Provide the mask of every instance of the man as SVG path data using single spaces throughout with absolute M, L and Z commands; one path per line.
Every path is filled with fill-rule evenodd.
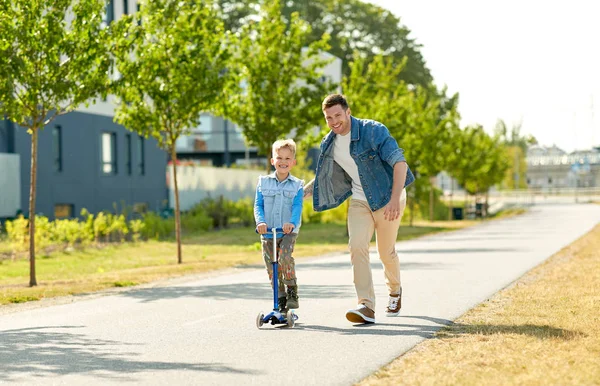
M 304 187 L 305 197 L 312 194 L 314 211 L 323 211 L 337 207 L 352 195 L 348 213 L 349 247 L 358 302 L 358 308 L 347 311 L 346 318 L 352 323 L 375 323 L 375 296 L 369 254 L 370 241 L 375 230 L 379 256 L 384 266 L 385 281 L 389 292 L 389 301 L 385 312 L 386 316 L 397 316 L 400 310 L 402 293 L 399 260 L 395 247 L 398 229 L 406 204 L 406 194 L 405 187 L 414 181 L 414 176 L 408 167 L 402 150 L 384 125 L 376 121 L 353 118 L 345 96 L 338 94 L 332 94 L 323 99 L 322 108 L 328 127 L 332 130 L 322 139 L 315 179 Z

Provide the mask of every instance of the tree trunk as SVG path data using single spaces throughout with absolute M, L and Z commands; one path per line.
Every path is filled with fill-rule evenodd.
M 450 183 L 451 187 L 450 191 L 449 200 L 448 220 L 448 221 L 452 221 L 453 219 L 453 201 L 454 181 L 451 179 L 450 178 Z
M 29 287 L 37 286 L 35 266 L 35 215 L 36 193 L 37 160 L 37 154 L 38 130 L 37 126 L 32 128 L 31 149 L 31 158 L 30 181 L 29 213 L 29 239 L 30 273 L 30 278 Z
M 414 218 L 414 204 L 416 192 L 415 193 L 415 188 L 414 188 L 409 191 L 413 194 L 409 194 L 410 204 L 410 213 L 409 226 L 411 227 L 413 226 Z
M 177 254 L 178 264 L 182 264 L 181 238 L 180 212 L 180 207 L 178 187 L 177 176 L 177 157 L 176 152 L 175 145 L 172 145 L 171 150 L 171 159 L 173 166 L 173 175 L 175 198 L 175 228 L 176 232 Z
M 485 196 L 485 203 L 483 209 L 483 217 L 486 218 L 488 217 L 489 199 L 489 190 L 487 190 Z
M 429 205 L 429 218 L 430 222 L 434 222 L 434 188 L 435 176 L 431 176 L 430 179 L 430 184 Z
M 467 214 L 469 206 L 469 195 L 466 189 L 465 190 L 465 197 L 464 212 L 464 216 L 465 220 L 467 218 Z

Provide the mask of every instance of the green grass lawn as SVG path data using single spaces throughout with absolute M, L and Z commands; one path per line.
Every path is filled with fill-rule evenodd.
M 49 297 L 87 293 L 113 287 L 130 286 L 181 275 L 204 272 L 244 265 L 262 265 L 259 238 L 252 228 L 238 228 L 204 233 L 185 237 L 182 244 L 183 264 L 176 264 L 176 245 L 174 241 L 151 241 L 136 243 L 116 244 L 71 251 L 45 254 L 37 252 L 36 267 L 38 286 L 29 288 L 29 263 L 27 257 L 0 260 L 0 304 L 24 302 Z M 294 256 L 299 259 L 337 252 L 347 251 L 346 225 L 342 223 L 328 224 L 303 224 L 296 246 Z M 399 232 L 398 241 L 464 227 L 477 223 L 477 221 L 456 221 L 452 222 L 415 223 L 413 227 L 402 226 Z

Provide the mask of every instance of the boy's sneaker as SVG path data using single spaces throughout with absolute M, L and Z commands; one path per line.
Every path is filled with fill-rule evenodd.
M 288 286 L 287 293 L 287 307 L 290 309 L 297 309 L 299 308 L 299 304 L 297 290 L 297 286 Z
M 398 294 L 394 295 L 389 295 L 388 304 L 385 313 L 386 316 L 389 317 L 397 316 L 399 314 L 401 307 L 401 294 Z
M 375 312 L 363 304 L 360 304 L 357 309 L 348 310 L 346 314 L 346 319 L 353 323 L 375 323 Z
M 285 297 L 280 297 L 278 298 L 279 312 L 283 312 L 287 311 L 287 303 L 286 305 L 287 298 Z

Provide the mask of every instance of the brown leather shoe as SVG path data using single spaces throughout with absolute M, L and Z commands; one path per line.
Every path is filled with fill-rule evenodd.
M 346 314 L 346 319 L 353 323 L 375 323 L 375 312 L 363 304 L 361 304 L 356 309 L 348 310 Z

